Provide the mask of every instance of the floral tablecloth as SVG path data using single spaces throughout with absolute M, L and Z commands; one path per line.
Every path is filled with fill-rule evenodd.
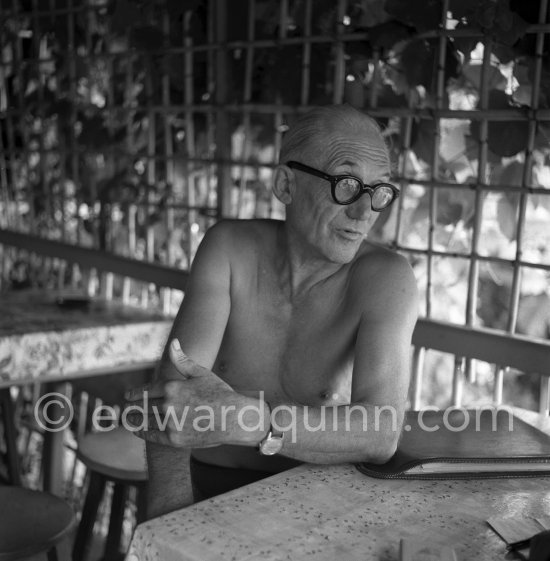
M 73 377 L 79 373 L 98 369 L 155 361 L 160 358 L 174 318 L 132 306 L 96 299 L 83 306 L 70 308 L 59 305 L 57 295 L 34 291 L 23 291 L 0 295 L 0 386 L 67 377 Z
M 305 465 L 147 522 L 137 526 L 126 561 L 250 561 L 255 560 L 284 561 L 300 560 L 331 561 L 338 559 L 349 561 L 398 561 L 400 538 L 423 540 L 440 547 L 453 546 L 459 560 L 492 561 L 505 558 L 506 544 L 487 524 L 487 519 L 493 516 L 516 519 L 529 516 L 541 519 L 550 519 L 550 487 L 548 478 L 475 480 L 379 480 L 363 475 L 352 465 L 313 466 Z
M 320 465 L 305 464 L 282 473 L 143 523 L 136 528 L 126 561 L 291 561 L 295 560 L 334 561 L 398 561 L 400 539 L 408 539 L 440 547 L 454 547 L 458 560 L 492 561 L 505 558 L 507 544 L 488 526 L 487 519 L 494 516 L 515 522 L 530 518 L 536 519 L 546 528 L 550 528 L 550 477 L 452 480 L 375 479 L 362 474 L 352 464 Z M 550 435 L 550 418 L 517 408 L 511 408 L 516 416 Z

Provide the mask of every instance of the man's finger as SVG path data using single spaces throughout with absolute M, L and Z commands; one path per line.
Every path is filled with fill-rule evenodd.
M 192 378 L 206 375 L 210 372 L 206 369 L 198 365 L 184 353 L 178 339 L 173 339 L 170 344 L 169 349 L 170 358 L 175 367 L 177 368 L 178 372 L 187 378 Z
M 125 413 L 127 417 L 131 415 L 141 415 L 146 414 L 154 416 L 156 410 L 158 415 L 163 415 L 163 408 L 165 403 L 164 399 L 148 399 L 148 400 L 125 402 L 123 409 L 123 413 Z
M 126 415 L 126 420 L 131 430 L 162 430 L 159 427 L 159 422 L 161 427 L 165 426 L 164 417 L 158 410 L 151 409 L 144 412 L 131 412 Z
M 147 399 L 160 399 L 164 397 L 164 386 L 163 382 L 159 382 L 155 383 L 147 384 L 146 385 L 128 390 L 125 393 L 125 397 L 127 401 L 142 401 L 147 395 Z

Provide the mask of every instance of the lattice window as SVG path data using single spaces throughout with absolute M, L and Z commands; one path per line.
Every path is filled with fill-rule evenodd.
M 550 108 L 549 22 L 547 1 L 446 0 L 441 2 L 374 0 L 325 2 L 309 0 L 194 0 L 154 3 L 137 0 L 2 0 L 0 95 L 2 226 L 186 268 L 205 229 L 222 216 L 282 218 L 284 211 L 271 195 L 270 181 L 282 135 L 298 114 L 313 105 L 347 102 L 376 117 L 384 127 L 395 157 L 395 180 L 403 191 L 398 205 L 380 219 L 373 235 L 407 255 L 415 267 L 427 316 L 473 326 L 481 324 L 543 338 L 549 335 L 548 275 L 550 268 Z M 13 266 L 14 253 L 3 251 L 3 260 Z

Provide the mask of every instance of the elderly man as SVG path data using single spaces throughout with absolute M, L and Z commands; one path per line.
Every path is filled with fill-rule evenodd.
M 314 109 L 301 117 L 285 135 L 273 186 L 274 193 L 286 206 L 286 220 L 221 221 L 208 231 L 194 260 L 185 296 L 160 367 L 160 381 L 148 389 L 148 407 L 175 412 L 162 429 L 150 424 L 140 435 L 146 439 L 150 476 L 150 517 L 184 506 L 186 498 L 181 483 L 188 468 L 183 449 L 191 449 L 191 473 L 196 500 L 237 487 L 304 462 L 331 463 L 368 461 L 385 463 L 395 451 L 406 404 L 409 376 L 409 348 L 418 310 L 415 278 L 404 257 L 366 241 L 369 232 L 376 220 L 400 194 L 389 182 L 390 162 L 385 142 L 375 121 L 347 105 Z M 129 398 L 141 404 L 139 391 Z

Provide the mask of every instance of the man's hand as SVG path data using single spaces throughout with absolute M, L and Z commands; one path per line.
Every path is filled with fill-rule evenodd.
M 247 397 L 237 393 L 226 383 L 211 371 L 197 364 L 183 353 L 179 341 L 175 339 L 170 343 L 169 352 L 171 361 L 181 375 L 181 379 L 160 382 L 127 392 L 127 419 L 136 430 L 136 435 L 149 441 L 170 446 L 198 448 L 229 444 L 253 445 L 258 443 L 269 428 L 269 409 L 262 400 Z

